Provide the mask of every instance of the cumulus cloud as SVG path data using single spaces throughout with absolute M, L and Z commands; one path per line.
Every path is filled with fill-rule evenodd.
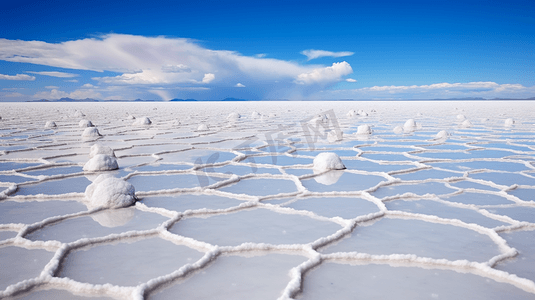
M 320 68 L 315 69 L 311 72 L 299 74 L 296 79 L 296 83 L 308 85 L 309 84 L 322 84 L 339 81 L 341 80 L 341 77 L 352 73 L 353 71 L 349 63 L 345 62 L 335 63 L 330 67 Z
M 35 80 L 35 77 L 33 76 L 27 75 L 25 74 L 9 75 L 0 74 L 0 80 L 10 80 L 27 81 L 31 81 Z
M 240 83 L 238 83 L 234 86 L 237 87 L 239 87 L 242 88 L 246 86 Z
M 356 80 L 351 78 L 347 78 L 346 81 L 346 82 L 350 82 L 353 83 L 358 81 Z
M 66 78 L 78 77 L 80 75 L 76 74 L 63 72 L 53 71 L 42 71 L 38 72 L 34 71 L 28 71 L 28 73 L 36 74 L 41 75 L 49 76 L 53 77 Z
M 308 61 L 322 57 L 342 57 L 351 56 L 355 53 L 353 52 L 346 51 L 338 52 L 334 52 L 330 51 L 320 50 L 308 49 L 310 50 L 305 50 L 300 53 L 306 56 Z
M 231 51 L 207 49 L 188 39 L 161 37 L 151 37 L 117 34 L 109 34 L 94 38 L 89 38 L 56 43 L 0 39 L 0 60 L 29 63 L 76 70 L 87 70 L 100 72 L 109 71 L 119 73 L 115 75 L 95 76 L 91 78 L 101 83 L 102 89 L 106 85 L 117 85 L 139 87 L 145 86 L 147 90 L 159 86 L 177 89 L 200 84 L 216 87 L 234 86 L 238 82 L 247 82 L 248 87 L 259 87 L 250 89 L 259 98 L 269 97 L 271 92 L 285 89 L 289 91 L 299 90 L 298 82 L 304 85 L 316 82 L 322 85 L 339 81 L 341 74 L 348 74 L 352 69 L 346 61 L 339 66 L 327 67 L 323 65 L 303 65 L 296 62 L 267 58 L 263 55 L 247 56 Z M 63 72 L 34 72 L 34 74 L 64 77 L 73 77 L 77 75 Z M 330 56 L 350 55 L 348 52 L 329 52 Z M 311 53 L 312 57 L 325 54 Z
M 33 95 L 33 98 L 40 99 L 44 99 L 53 100 L 62 98 L 83 99 L 90 98 L 97 99 L 101 99 L 102 95 L 94 90 L 90 89 L 80 90 L 76 90 L 70 93 L 65 92 L 58 89 L 54 89 L 47 91 L 39 92 Z
M 83 85 L 82 84 L 81 88 L 95 88 L 95 86 L 89 83 L 87 83 Z
M 519 84 L 500 84 L 493 82 L 471 82 L 467 83 L 439 83 L 428 85 L 395 86 L 377 86 L 369 87 L 358 89 L 360 91 L 385 91 L 394 93 L 399 92 L 421 90 L 419 91 L 440 90 L 453 90 L 462 91 L 464 90 L 473 92 L 476 91 L 494 91 L 498 92 L 511 89 L 514 90 L 525 88 L 525 87 Z

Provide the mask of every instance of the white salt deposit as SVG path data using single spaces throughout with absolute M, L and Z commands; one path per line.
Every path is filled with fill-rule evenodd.
M 469 128 L 473 126 L 473 125 L 470 120 L 467 119 L 465 120 L 461 123 L 461 127 L 465 128 Z
M 346 168 L 345 166 L 339 157 L 336 153 L 328 152 L 324 152 L 319 154 L 314 158 L 313 165 L 313 170 L 321 172 L 331 170 L 341 170 Z
M 240 114 L 236 112 L 233 112 L 231 113 L 227 116 L 228 121 L 229 120 L 235 120 L 241 118 L 241 115 Z
M 84 113 L 79 110 L 76 110 L 73 115 L 74 117 L 79 118 L 84 117 L 85 115 Z
M 102 136 L 101 135 L 96 127 L 89 127 L 85 129 L 82 134 L 82 138 L 83 137 L 89 138 L 96 137 Z
M 197 131 L 208 131 L 209 129 L 209 127 L 205 124 L 201 124 L 197 127 Z
M 403 133 L 404 130 L 402 126 L 396 126 L 395 128 L 394 126 L 393 132 L 397 134 Z
M 253 111 L 251 115 L 252 118 L 255 119 L 260 118 L 261 116 L 261 114 L 256 111 Z
M 152 121 L 147 117 L 136 118 L 133 124 L 135 126 L 140 126 L 151 125 L 152 123 Z
M 128 114 L 127 119 L 132 120 L 136 119 L 135 116 L 131 115 L 129 115 Z
M 515 121 L 511 118 L 507 118 L 504 122 L 504 126 L 509 127 L 513 126 L 515 123 Z
M 416 122 L 415 123 L 414 119 L 409 119 L 404 123 L 403 128 L 404 132 L 410 132 L 414 131 L 417 127 Z
M 332 143 L 333 142 L 337 142 L 342 140 L 343 138 L 343 132 L 335 130 L 332 130 L 328 132 L 327 137 L 328 141 Z
M 448 137 L 448 132 L 444 130 L 442 130 L 438 132 L 435 137 L 436 140 L 440 140 L 447 139 Z
M 372 134 L 372 130 L 370 126 L 368 124 L 364 124 L 359 126 L 358 127 L 356 134 L 359 135 L 368 135 Z
M 457 120 L 460 121 L 464 121 L 466 118 L 464 115 L 460 114 L 458 115 L 457 116 Z
M 116 158 L 112 156 L 104 154 L 96 154 L 84 165 L 83 170 L 86 171 L 102 171 L 115 170 L 119 168 Z
M 90 149 L 89 157 L 91 158 L 95 156 L 95 155 L 102 154 L 110 156 L 115 157 L 115 154 L 112 148 L 98 144 L 94 144 Z
M 357 112 L 354 110 L 350 110 L 346 115 L 349 117 L 353 117 L 357 115 Z
M 79 123 L 79 127 L 83 127 L 81 128 L 88 127 L 93 127 L 93 125 L 91 121 L 90 120 L 82 119 Z
M 123 180 L 106 174 L 102 174 L 96 178 L 96 180 L 86 188 L 85 193 L 86 198 L 89 202 L 89 205 L 94 208 L 98 207 L 117 208 L 125 207 L 133 204 L 136 200 L 135 193 L 135 189 L 133 185 Z
M 56 123 L 53 121 L 47 121 L 45 125 L 45 128 L 53 128 L 57 127 Z

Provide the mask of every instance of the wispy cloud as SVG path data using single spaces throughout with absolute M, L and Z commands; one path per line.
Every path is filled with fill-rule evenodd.
M 94 99 L 101 99 L 102 95 L 98 92 L 92 89 L 79 89 L 74 91 L 70 93 L 65 92 L 58 89 L 53 89 L 49 91 L 39 92 L 33 95 L 33 98 L 40 99 L 50 99 L 48 100 L 64 98 L 81 99 L 91 98 Z
M 57 86 L 45 86 L 46 89 L 59 89 L 59 87 Z
M 344 81 L 349 82 L 353 83 L 358 81 L 352 78 L 348 78 Z
M 257 56 L 245 56 L 233 51 L 213 50 L 205 48 L 188 39 L 160 37 L 150 37 L 116 34 L 110 34 L 95 38 L 90 38 L 57 43 L 0 39 L 0 60 L 28 63 L 78 70 L 109 71 L 120 73 L 115 76 L 92 77 L 102 85 L 124 85 L 136 87 L 146 86 L 147 90 L 157 86 L 165 86 L 177 90 L 201 85 L 211 88 L 235 86 L 236 82 L 246 82 L 248 87 L 256 87 L 247 90 L 257 93 L 256 97 L 263 98 L 274 91 L 308 89 L 302 85 L 319 84 L 323 86 L 340 81 L 342 77 L 353 71 L 346 61 L 339 66 L 303 65 L 295 62 Z M 35 74 L 62 77 L 74 77 L 78 74 L 58 72 L 32 72 Z M 353 54 L 348 52 L 327 53 L 332 56 L 338 57 Z
M 69 78 L 76 77 L 80 76 L 78 74 L 62 72 L 54 71 L 42 71 L 38 72 L 34 71 L 28 71 L 28 73 L 42 75 L 55 77 L 62 78 Z
M 35 77 L 33 76 L 28 75 L 24 74 L 8 75 L 0 74 L 0 80 L 10 80 L 27 81 L 31 81 L 35 80 Z
M 307 56 L 308 61 L 319 58 L 324 57 L 342 57 L 351 56 L 355 53 L 353 52 L 346 51 L 336 52 L 322 50 L 318 50 L 310 49 L 309 50 L 305 50 L 300 53 L 306 56 Z
M 238 83 L 234 86 L 237 87 L 239 87 L 242 88 L 246 86 L 240 83 Z

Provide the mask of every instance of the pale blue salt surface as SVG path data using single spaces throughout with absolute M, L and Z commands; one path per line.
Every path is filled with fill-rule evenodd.
M 395 298 L 418 289 L 428 297 L 451 298 L 517 298 L 531 298 L 535 292 L 531 275 L 525 272 L 533 264 L 531 236 L 507 237 L 529 230 L 535 224 L 531 192 L 535 186 L 533 179 L 520 173 L 535 175 L 531 110 L 535 109 L 530 102 L 487 102 L 482 109 L 481 102 L 423 102 L 412 112 L 409 102 L 336 102 L 150 103 L 132 103 L 126 112 L 121 103 L 34 103 L 2 104 L 2 110 L 14 110 L 19 117 L 1 121 L 8 130 L 0 131 L 0 150 L 11 149 L 10 153 L 0 152 L 0 176 L 16 178 L 22 168 L 44 165 L 44 169 L 21 170 L 33 183 L 18 185 L 19 190 L 7 196 L 10 183 L 0 182 L 0 252 L 15 260 L 7 269 L 16 282 L 8 283 L 0 276 L 0 297 L 35 298 L 73 298 L 77 295 L 98 298 L 174 298 L 206 292 L 208 299 L 227 294 L 229 298 L 268 299 L 304 292 L 304 298 L 341 299 L 378 292 L 381 299 Z M 76 109 L 83 111 L 103 135 L 97 142 L 116 151 L 120 169 L 106 174 L 133 182 L 141 204 L 127 208 L 40 222 L 48 218 L 86 212 L 84 190 L 99 173 L 73 177 L 89 159 L 89 149 L 95 142 L 82 139 L 77 117 L 72 116 Z M 374 285 L 361 279 L 375 271 L 374 259 L 356 257 L 356 251 L 369 254 L 405 253 L 414 257 L 432 257 L 438 260 L 424 263 L 405 259 L 403 269 L 385 265 L 375 273 L 384 277 Z M 304 133 L 301 121 L 331 109 L 336 114 L 338 123 L 344 134 L 342 141 L 329 142 L 325 133 L 333 129 L 333 124 Z M 322 152 L 334 152 L 341 156 L 347 169 L 314 176 L 312 158 Z M 446 265 L 455 259 L 469 259 L 466 263 L 485 262 L 504 254 L 493 267 L 497 274 L 460 265 Z M 453 219 L 497 229 L 506 242 L 472 230 L 476 225 L 456 224 Z M 423 127 L 407 134 L 395 134 L 392 129 L 411 117 Z M 314 269 L 305 268 L 292 274 L 304 275 L 303 286 L 289 271 L 307 260 L 313 261 L 319 256 L 323 258 Z M 34 273 L 24 271 L 23 264 L 37 258 L 41 252 L 49 255 Z M 460 129 L 455 107 L 461 107 L 474 124 L 472 128 Z M 128 114 L 151 117 L 151 126 L 133 126 Z M 8 285 L 37 277 L 43 270 L 47 275 L 27 287 L 17 286 L 5 291 Z M 346 118 L 349 109 L 377 110 L 368 117 Z M 374 132 L 363 138 L 352 134 L 362 124 L 370 124 Z M 471 181 L 448 179 L 450 171 L 466 172 Z M 29 258 L 23 261 L 8 250 L 12 247 L 29 251 Z M 517 124 L 504 130 L 502 113 L 510 114 Z M 93 287 L 93 283 L 140 287 L 139 293 L 132 288 Z M 351 280 L 351 286 L 324 287 L 342 278 Z M 250 117 L 253 109 L 264 115 L 276 114 L 277 118 L 255 119 Z M 65 284 L 51 283 L 52 277 L 68 276 L 74 280 Z M 195 270 L 188 274 L 176 273 L 185 264 L 195 264 Z M 225 118 L 231 112 L 238 112 L 245 117 L 234 123 Z M 59 247 L 65 247 L 67 251 L 45 268 Z M 55 120 L 58 127 L 53 130 L 41 130 L 47 120 Z M 452 134 L 441 141 L 433 140 L 440 129 Z M 306 282 L 315 274 L 329 275 L 311 285 Z M 341 259 L 329 255 L 338 247 L 344 247 Z M 395 196 L 413 193 L 418 200 L 412 201 Z M 195 132 L 200 122 L 207 124 L 211 130 Z M 334 273 L 327 273 L 332 259 L 338 263 Z M 481 207 L 501 220 L 476 212 Z M 398 263 L 395 257 L 387 257 L 383 262 L 390 265 Z M 430 169 L 407 173 L 399 172 L 417 167 Z M 449 274 L 430 282 L 431 274 Z M 141 284 L 149 281 L 156 284 L 145 290 Z M 507 199 L 505 193 L 519 197 L 517 202 Z M 411 180 L 411 184 L 395 183 L 398 179 Z M 513 184 L 525 184 L 514 189 L 505 189 Z M 212 259 L 199 261 L 206 252 Z M 519 254 L 515 257 L 510 247 L 518 248 Z M 498 277 L 507 278 L 506 283 L 494 281 Z M 238 162 L 238 152 L 248 156 Z M 355 276 L 349 270 L 364 269 Z M 512 218 L 510 227 L 503 217 Z M 486 173 L 470 172 L 488 168 Z M 487 122 L 478 121 L 483 117 L 490 118 Z M 381 185 L 375 192 L 368 189 Z M 529 284 L 520 283 L 526 277 Z
M 252 256 L 221 256 L 202 271 L 196 272 L 186 278 L 153 293 L 148 299 L 170 299 L 179 295 L 185 299 L 241 299 L 246 300 L 253 299 L 264 300 L 277 299 L 287 284 L 289 277 L 288 270 L 306 261 L 304 256 L 260 253 Z
M 63 262 L 62 267 L 58 274 L 59 277 L 68 277 L 81 282 L 100 284 L 110 283 L 115 285 L 134 286 L 156 277 L 168 274 L 188 263 L 193 263 L 202 257 L 203 253 L 182 245 L 178 245 L 159 238 L 147 238 L 142 240 L 128 240 L 115 243 L 102 245 L 98 244 L 88 248 L 77 249 L 68 253 Z M 95 261 L 100 262 L 95 265 Z
M 4 289 L 11 285 L 23 280 L 38 277 L 41 271 L 54 255 L 54 252 L 38 249 L 27 249 L 20 247 L 9 246 L 5 247 L 0 247 L 0 289 Z
M 533 250 L 535 246 L 535 231 L 531 230 L 532 231 L 527 231 L 505 232 L 500 234 L 510 245 L 519 251 L 520 255 L 519 256 L 502 262 L 496 266 L 497 269 L 515 273 L 524 278 L 527 278 L 531 280 L 535 280 L 535 253 Z
M 46 289 L 37 287 L 22 293 L 12 298 L 18 300 L 30 300 L 53 299 L 58 299 L 81 300 L 87 300 L 89 299 L 94 300 L 113 299 L 113 298 L 91 295 L 77 295 L 64 290 L 52 289 Z
M 281 244 L 300 244 L 309 243 L 323 236 L 331 235 L 342 227 L 338 224 L 326 221 L 313 219 L 307 216 L 280 213 L 265 209 L 251 209 L 220 215 L 205 217 L 206 218 L 196 217 L 187 218 L 175 224 L 170 230 L 170 232 L 189 237 L 194 237 L 199 240 L 212 244 L 224 246 L 236 246 L 247 242 L 258 243 Z M 214 232 L 213 228 L 219 228 Z M 223 235 L 219 232 L 226 232 Z
M 361 299 L 475 299 L 479 300 L 496 299 L 533 299 L 533 294 L 524 291 L 508 284 L 472 274 L 468 274 L 451 270 L 429 269 L 414 267 L 380 264 L 353 265 L 349 264 L 325 262 L 308 273 L 304 277 L 303 293 L 297 299 L 335 299 L 344 300 L 355 299 L 355 294 Z
M 443 258 L 450 260 L 466 260 L 484 262 L 499 254 L 499 249 L 489 237 L 472 230 L 461 227 L 410 219 L 395 219 L 383 218 L 368 225 L 359 226 L 348 236 L 324 248 L 320 252 L 325 253 L 348 252 L 358 252 L 379 255 L 402 254 L 414 254 L 418 256 L 438 259 Z

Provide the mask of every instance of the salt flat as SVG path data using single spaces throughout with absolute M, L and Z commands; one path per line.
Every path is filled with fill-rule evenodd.
M 358 295 L 383 299 L 533 299 L 535 295 L 535 262 L 534 249 L 535 213 L 535 102 L 526 101 L 438 101 L 288 102 L 268 102 L 0 103 L 0 299 L 75 299 L 79 298 L 134 299 L 351 299 Z M 327 152 L 336 154 L 345 168 L 318 168 L 313 159 Z

